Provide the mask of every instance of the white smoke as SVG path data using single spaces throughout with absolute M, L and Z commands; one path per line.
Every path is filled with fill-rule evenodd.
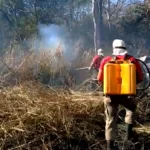
M 55 53 L 56 49 L 60 45 L 63 52 L 63 54 L 66 60 L 71 61 L 76 57 L 77 53 L 75 53 L 74 49 L 74 45 L 72 40 L 70 38 L 69 32 L 66 27 L 62 25 L 62 26 L 57 25 L 53 24 L 49 25 L 39 24 L 38 27 L 38 37 L 34 40 L 34 44 L 32 44 L 34 48 L 35 48 L 37 52 L 46 51 L 48 51 L 52 53 L 53 54 Z

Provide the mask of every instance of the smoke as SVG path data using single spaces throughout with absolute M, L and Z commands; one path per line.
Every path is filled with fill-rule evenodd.
M 66 60 L 71 61 L 75 58 L 77 54 L 75 50 L 74 51 L 74 46 L 73 42 L 70 37 L 70 35 L 68 29 L 64 26 L 63 25 L 61 26 L 53 24 L 49 25 L 39 24 L 38 27 L 38 37 L 36 38 L 32 44 L 36 50 L 36 52 L 47 51 L 53 54 L 55 53 L 57 48 L 60 46 L 60 48 L 63 53 L 63 55 Z
M 38 26 L 39 34 L 41 41 L 44 45 L 43 44 L 44 48 L 49 48 L 53 49 L 57 48 L 58 44 L 63 41 L 63 39 L 65 36 L 65 28 L 61 27 L 57 26 L 59 25 L 54 25 L 54 24 L 47 26 L 49 25 L 45 25 L 41 24 Z

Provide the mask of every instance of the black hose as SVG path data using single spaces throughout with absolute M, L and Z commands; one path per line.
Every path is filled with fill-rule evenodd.
M 149 75 L 150 78 L 150 72 L 147 66 L 144 62 L 139 59 L 135 59 L 140 62 L 146 67 L 147 71 L 147 72 Z M 149 83 L 148 84 L 145 88 L 141 89 L 137 89 L 140 91 L 143 91 L 149 88 L 150 84 L 150 80 L 149 78 Z

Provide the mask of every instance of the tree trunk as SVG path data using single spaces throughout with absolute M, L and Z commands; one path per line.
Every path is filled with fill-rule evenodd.
M 108 7 L 106 11 L 108 12 L 106 12 L 107 14 L 107 18 L 110 32 L 111 34 L 111 20 L 110 15 L 111 17 L 110 10 L 110 0 L 107 0 L 107 3 Z
M 102 10 L 102 6 L 103 0 L 92 0 L 92 9 L 93 15 L 94 31 L 94 41 L 95 51 L 96 53 L 97 49 L 101 48 L 101 47 L 103 43 L 103 19 Z

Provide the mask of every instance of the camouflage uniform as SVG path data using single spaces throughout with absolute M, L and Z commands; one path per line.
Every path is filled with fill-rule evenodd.
M 125 121 L 127 124 L 133 124 L 134 120 L 134 113 L 136 108 L 136 104 L 134 98 L 129 97 L 125 96 L 112 96 L 110 97 L 105 97 L 104 101 L 105 109 L 106 122 L 105 129 L 105 137 L 107 141 L 113 141 L 115 139 L 116 135 L 116 122 L 118 110 L 119 104 L 125 107 L 126 108 L 126 112 Z

